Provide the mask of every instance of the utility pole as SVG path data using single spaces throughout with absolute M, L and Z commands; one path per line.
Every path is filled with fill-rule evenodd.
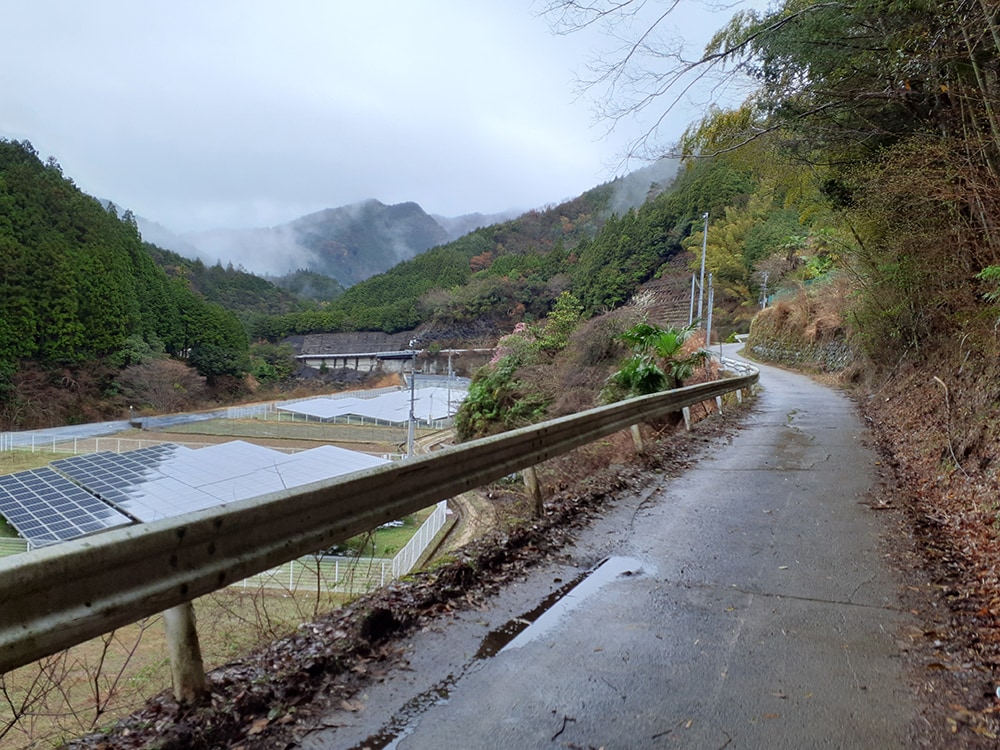
M 705 273 L 705 269 L 707 246 L 707 236 L 709 212 L 703 214 L 704 223 L 703 234 L 703 244 L 700 273 L 699 288 L 698 311 L 699 328 L 703 328 L 703 310 Z
M 453 382 L 455 375 L 452 363 L 452 356 L 456 353 L 454 349 L 448 349 L 448 397 L 447 418 L 450 419 L 455 415 L 452 404 L 452 396 Z
M 415 403 L 415 371 L 417 352 L 414 348 L 417 342 L 417 338 L 409 342 L 409 346 L 411 350 L 411 365 L 410 402 L 408 426 L 407 439 L 407 458 L 412 457 L 414 450 L 415 422 L 415 415 L 414 411 Z
M 695 290 L 697 281 L 696 275 L 692 273 L 691 285 L 690 304 L 688 327 L 692 326 L 694 321 Z
M 713 277 L 712 273 L 709 273 L 708 288 L 708 298 L 707 302 L 708 306 L 707 315 L 707 322 L 705 346 L 707 348 L 711 345 L 712 325 L 712 314 L 714 302 L 714 294 Z

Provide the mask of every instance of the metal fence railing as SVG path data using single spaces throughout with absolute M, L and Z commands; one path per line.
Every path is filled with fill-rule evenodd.
M 112 436 L 100 437 L 59 438 L 47 435 L 36 439 L 32 434 L 16 433 L 20 439 L 16 444 L 10 439 L 11 433 L 0 433 L 0 452 L 11 451 L 22 451 L 32 453 L 46 453 L 68 455 L 79 455 L 106 451 L 121 453 L 161 444 L 170 443 L 196 449 L 211 445 L 213 443 L 170 440 L 171 441 L 130 438 L 121 438 Z
M 393 560 L 383 558 L 314 555 L 296 559 L 244 579 L 236 585 L 241 588 L 260 588 L 345 594 L 350 595 L 366 593 L 381 587 L 392 580 Z
M 5 557 L 28 551 L 28 545 L 26 540 L 21 538 L 8 538 L 4 537 L 0 539 L 0 557 Z
M 407 574 L 413 569 L 435 536 L 445 524 L 447 517 L 447 501 L 441 501 L 436 505 L 435 509 L 419 528 L 417 532 L 397 554 L 391 562 L 391 571 L 393 579 Z

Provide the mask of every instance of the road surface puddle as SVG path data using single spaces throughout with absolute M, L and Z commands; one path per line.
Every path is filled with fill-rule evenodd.
M 486 635 L 471 662 L 457 675 L 450 675 L 429 689 L 408 701 L 380 732 L 369 737 L 350 750 L 394 750 L 400 741 L 414 732 L 423 714 L 432 707 L 447 703 L 453 689 L 460 679 L 475 667 L 507 650 L 522 647 L 549 635 L 572 610 L 578 607 L 612 581 L 648 576 L 652 573 L 647 564 L 628 557 L 609 557 L 587 572 L 581 574 L 554 591 L 535 608 L 513 619 Z

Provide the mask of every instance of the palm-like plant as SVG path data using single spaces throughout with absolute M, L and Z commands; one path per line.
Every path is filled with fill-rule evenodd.
M 684 345 L 695 329 L 692 325 L 684 328 L 662 328 L 644 323 L 639 323 L 620 336 L 634 353 L 622 365 L 619 370 L 608 378 L 605 390 L 605 400 L 612 401 L 639 395 L 645 395 L 678 387 L 693 374 L 696 367 L 705 362 L 708 355 L 703 349 L 689 354 L 684 352 Z

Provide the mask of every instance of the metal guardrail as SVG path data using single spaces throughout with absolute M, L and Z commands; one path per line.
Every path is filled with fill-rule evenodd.
M 152 614 L 188 604 L 193 599 L 371 529 L 629 427 L 755 385 L 759 376 L 755 373 L 636 398 L 353 474 L 151 523 L 112 530 L 0 560 L 0 674 Z

